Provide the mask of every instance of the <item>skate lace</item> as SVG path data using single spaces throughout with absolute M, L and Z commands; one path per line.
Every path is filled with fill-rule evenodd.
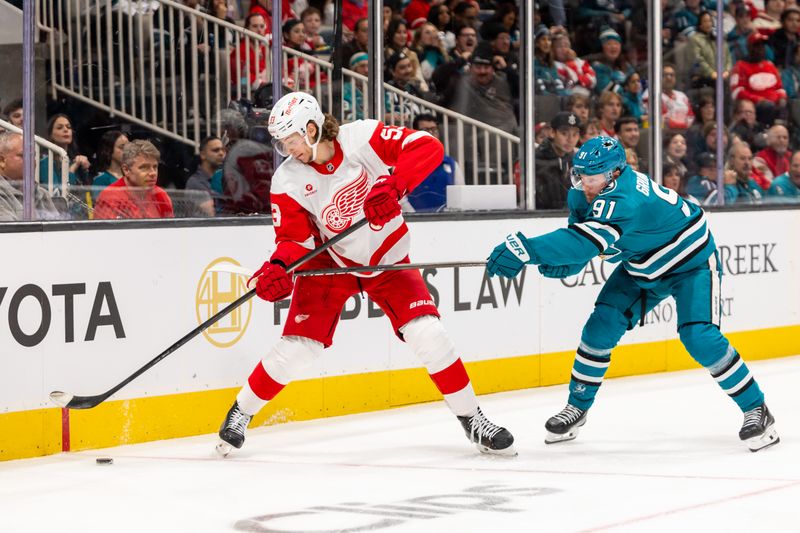
M 758 425 L 760 423 L 762 416 L 762 407 L 760 406 L 758 407 L 746 412 L 743 424 L 743 427 L 754 426 Z
M 230 416 L 230 418 L 227 425 L 229 429 L 241 435 L 244 435 L 247 426 L 251 417 L 238 409 L 234 409 Z
M 575 422 L 582 415 L 583 411 L 569 404 L 561 411 L 554 417 L 565 424 L 571 424 Z
M 503 428 L 491 423 L 482 413 L 479 408 L 477 412 L 470 420 L 471 433 L 476 436 L 480 437 L 484 437 L 488 439 L 492 438 L 503 429 Z

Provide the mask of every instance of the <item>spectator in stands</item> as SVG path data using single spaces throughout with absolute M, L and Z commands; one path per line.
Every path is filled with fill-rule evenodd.
M 478 22 L 478 8 L 472 2 L 466 1 L 462 1 L 453 6 L 453 14 L 454 22 L 458 25 L 476 27 Z
M 12 132 L 1 132 L 0 137 L 0 221 L 19 221 L 23 219 L 23 195 L 22 184 L 24 176 L 23 165 L 23 138 L 21 134 Z M 48 192 L 43 188 L 37 185 L 34 191 L 34 206 L 36 219 L 55 219 L 59 217 Z
M 633 150 L 637 157 L 637 160 L 640 159 L 638 150 L 638 146 L 640 138 L 640 131 L 637 119 L 631 116 L 623 116 L 615 122 L 614 128 L 614 132 L 616 136 L 625 149 L 629 149 Z
M 581 135 L 580 144 L 582 144 L 593 138 L 604 134 L 604 132 L 599 119 L 595 118 L 590 118 L 586 124 L 584 130 L 581 131 Z
M 534 69 L 535 89 L 535 94 L 544 95 L 565 95 L 566 91 L 559 76 L 552 56 L 550 34 L 548 29 L 545 25 L 540 25 L 536 28 L 535 35 Z M 495 64 L 495 69 L 499 66 Z
M 67 179 L 70 184 L 89 184 L 88 174 L 90 165 L 87 157 L 80 154 L 74 141 L 72 125 L 68 116 L 64 114 L 55 114 L 49 121 L 47 127 L 47 137 L 49 141 L 65 150 L 69 159 L 68 167 L 69 175 Z M 62 182 L 60 158 L 56 156 L 52 162 L 53 173 L 52 180 L 54 189 L 60 189 Z M 44 186 L 48 186 L 50 178 L 48 168 L 50 164 L 49 157 L 45 156 L 40 162 L 39 181 Z
M 226 149 L 220 138 L 216 136 L 209 136 L 202 140 L 199 149 L 199 156 L 200 162 L 196 170 L 189 178 L 186 183 L 186 190 L 197 191 L 194 211 L 191 216 L 214 216 L 216 212 L 214 200 L 222 194 L 221 183 L 212 183 L 212 178 L 217 171 L 221 169 L 226 156 Z
M 685 131 L 692 125 L 695 117 L 688 96 L 683 92 L 675 89 L 676 81 L 676 68 L 673 64 L 665 63 L 662 68 L 662 98 L 661 96 L 662 109 L 663 127 L 673 130 Z M 647 106 L 649 99 L 649 92 L 645 91 L 643 98 L 644 105 Z
M 700 16 L 705 8 L 703 0 L 685 0 L 683 9 L 676 11 L 673 17 L 674 24 L 673 28 L 679 38 L 690 38 L 698 29 Z
M 365 118 L 364 109 L 364 86 L 357 80 L 354 84 L 349 82 L 344 84 L 343 93 L 343 108 L 345 121 L 349 122 L 355 120 L 360 120 Z M 369 55 L 365 52 L 358 52 L 351 57 L 349 63 L 349 69 L 364 76 L 368 76 L 369 66 Z M 384 97 L 388 96 L 388 92 L 384 92 Z
M 296 85 L 313 89 L 317 83 L 317 78 L 316 74 L 317 68 L 316 64 L 301 57 L 290 54 L 287 59 L 287 72 L 289 79 L 294 81 Z M 282 30 L 284 46 L 302 53 L 307 54 L 312 53 L 306 40 L 306 36 L 303 24 L 299 19 L 291 19 L 283 24 Z M 327 74 L 324 72 L 320 72 L 320 83 L 327 83 Z
M 457 112 L 468 116 L 474 119 L 515 135 L 519 135 L 517 121 L 512 101 L 511 90 L 504 75 L 496 74 L 493 64 L 493 54 L 489 43 L 482 42 L 476 48 L 471 57 L 470 75 L 460 78 L 456 91 L 452 109 Z M 472 147 L 472 128 L 465 128 L 465 147 Z M 471 176 L 470 168 L 466 168 L 472 161 L 466 161 L 465 166 L 465 176 Z M 483 149 L 478 142 L 479 153 Z M 466 149 L 470 154 L 472 149 Z
M 623 110 L 623 102 L 622 98 L 618 93 L 610 91 L 605 91 L 599 95 L 596 105 L 596 115 L 600 121 L 602 130 L 602 134 L 613 138 L 617 137 L 615 131 L 615 124 L 622 114 Z
M 451 55 L 455 58 L 460 58 L 467 64 L 471 55 L 478 43 L 477 32 L 473 26 L 462 25 L 457 27 L 456 34 L 456 44 Z
M 406 23 L 401 19 L 397 19 L 390 22 L 389 27 L 385 36 L 385 42 L 384 57 L 387 59 L 396 53 L 402 53 L 410 60 L 412 67 L 412 78 L 416 78 L 420 83 L 419 87 L 424 93 L 429 90 L 427 84 L 422 76 L 419 59 L 416 53 L 408 47 L 408 31 Z
M 487 22 L 482 25 L 480 29 L 480 33 L 484 40 L 489 42 L 492 46 L 494 56 L 503 60 L 500 64 L 496 64 L 496 69 L 501 70 L 505 70 L 510 69 L 514 71 L 518 71 L 518 55 L 511 45 L 511 39 L 509 31 L 503 23 L 499 22 Z M 549 41 L 549 31 L 545 25 L 538 25 L 535 30 L 535 43 L 543 31 L 548 37 L 548 44 L 552 44 Z M 550 53 L 548 45 L 548 56 Z
M 552 128 L 546 121 L 542 121 L 535 124 L 534 129 L 534 148 L 536 149 L 552 134 Z
M 356 21 L 353 39 L 343 45 L 343 59 L 344 64 L 348 64 L 353 55 L 360 52 L 368 53 L 369 31 L 369 18 L 363 18 Z
M 632 11 L 631 3 L 627 0 L 584 0 L 578 3 L 578 7 L 576 15 L 577 20 L 587 24 L 591 27 L 597 27 L 610 29 L 619 35 L 626 33 L 626 22 L 629 21 Z M 605 32 L 601 28 L 601 35 Z
M 8 103 L 2 110 L 3 116 L 13 125 L 22 128 L 23 126 L 23 103 L 22 99 L 15 99 Z
M 759 148 L 765 146 L 764 127 L 757 120 L 755 104 L 752 101 L 743 99 L 734 101 L 733 121 L 730 128 L 731 133 L 739 136 L 744 141 L 753 148 Z
M 565 89 L 565 93 L 572 95 L 576 94 L 591 95 L 597 81 L 595 71 L 588 62 L 578 57 L 572 48 L 569 36 L 564 30 L 552 34 L 552 53 L 558 75 Z
M 263 17 L 265 24 L 265 30 L 263 35 L 272 34 L 273 30 L 271 11 L 272 11 L 272 0 L 254 0 L 251 4 L 248 16 L 245 23 L 245 27 L 248 27 L 247 22 L 249 15 L 257 14 Z M 297 18 L 296 14 L 292 9 L 290 0 L 282 0 L 281 11 L 281 24 L 292 18 Z
M 714 25 L 711 13 L 706 10 L 699 14 L 697 30 L 689 37 L 691 56 L 695 60 L 690 70 L 692 86 L 696 88 L 708 86 L 713 87 L 717 78 L 716 65 L 716 59 L 717 53 L 715 36 L 713 35 Z M 732 62 L 726 45 L 722 51 L 724 56 L 723 63 L 723 79 L 727 80 L 729 76 Z
M 573 112 L 560 112 L 554 116 L 550 123 L 552 129 L 550 134 L 536 150 L 535 155 L 536 181 L 536 209 L 562 209 L 566 207 L 567 194 L 572 185 L 570 174 L 572 167 L 572 159 L 580 137 L 580 120 Z
M 635 118 L 638 122 L 640 126 L 645 128 L 649 127 L 649 117 L 646 106 L 643 99 L 643 92 L 641 79 L 638 73 L 634 71 L 625 80 L 621 93 L 623 103 L 624 113 Z
M 781 28 L 780 16 L 784 9 L 786 4 L 785 0 L 764 0 L 764 10 L 758 12 L 753 21 L 754 29 L 766 37 Z
M 582 125 L 584 128 L 590 119 L 591 101 L 588 95 L 574 93 L 568 97 L 565 104 L 565 110 L 575 113 L 578 117 Z
M 698 200 L 687 192 L 686 167 L 671 160 L 668 160 L 663 163 L 662 172 L 662 182 L 663 186 L 676 192 L 683 199 L 696 204 L 701 204 Z
M 450 9 L 445 3 L 436 5 L 432 5 L 428 13 L 427 20 L 436 27 L 444 46 L 445 50 L 449 52 L 456 46 L 456 36 L 453 30 L 454 26 L 452 20 Z
M 781 69 L 786 67 L 793 63 L 795 52 L 798 46 L 798 33 L 800 30 L 800 9 L 796 6 L 792 6 L 787 8 L 780 14 L 781 28 L 770 35 L 767 43 L 775 56 L 771 59 L 776 66 Z
M 603 51 L 588 58 L 597 76 L 597 82 L 594 89 L 596 94 L 600 94 L 605 91 L 617 91 L 634 69 L 622 52 L 622 39 L 618 33 L 611 28 L 607 28 L 601 32 L 599 37 Z
M 320 32 L 322 24 L 322 15 L 319 9 L 315 7 L 309 7 L 302 11 L 300 18 L 306 34 L 306 43 L 311 51 L 316 54 L 328 54 L 330 51 L 330 44 L 326 42 Z
M 626 159 L 626 163 L 635 171 L 639 172 L 640 170 L 639 162 L 640 160 L 636 151 L 631 148 L 625 148 Z
M 688 145 L 687 156 L 688 161 L 696 161 L 698 154 L 704 152 L 716 153 L 717 147 L 717 125 L 715 121 L 710 121 L 705 123 L 703 130 L 703 136 L 701 141 L 697 146 Z M 727 129 L 723 127 L 722 138 L 723 136 L 723 152 L 729 148 L 729 135 Z M 694 167 L 689 170 L 696 171 Z
M 713 205 L 717 203 L 716 158 L 714 154 L 707 152 L 702 152 L 696 159 L 697 173 L 688 180 L 686 191 L 699 201 L 700 205 Z M 724 169 L 725 184 L 735 185 L 736 177 L 736 173 L 730 168 Z
M 770 126 L 776 118 L 785 118 L 787 101 L 786 92 L 783 88 L 779 72 L 773 63 L 765 59 L 766 37 L 762 34 L 754 31 L 748 39 L 750 53 L 747 59 L 737 62 L 732 72 L 731 85 L 731 95 L 735 100 L 744 99 L 752 101 L 756 106 L 757 121 Z
M 97 166 L 98 174 L 92 179 L 92 196 L 95 201 L 102 190 L 122 177 L 122 154 L 124 147 L 129 141 L 128 137 L 120 130 L 110 130 L 103 134 L 100 140 L 97 151 Z
M 681 167 L 680 173 L 682 176 L 687 174 L 688 171 L 694 171 L 695 166 L 687 156 L 687 145 L 685 137 L 679 132 L 668 132 L 664 137 L 662 142 L 664 154 L 664 159 L 673 163 Z
M 470 57 L 477 44 L 477 32 L 473 27 L 469 26 L 456 27 L 456 45 L 450 54 L 450 61 L 440 66 L 435 70 L 431 79 L 438 95 L 440 105 L 447 107 L 451 105 L 455 96 L 454 91 L 461 76 L 466 74 L 468 70 Z
M 788 172 L 790 164 L 791 152 L 789 149 L 789 133 L 787 128 L 781 124 L 774 124 L 767 132 L 766 136 L 767 146 L 763 149 L 755 154 L 753 161 L 753 169 L 752 176 L 762 190 L 767 191 L 775 177 L 781 174 Z
M 411 0 L 403 11 L 403 17 L 408 23 L 412 29 L 416 29 L 422 24 L 427 21 L 428 15 L 431 8 L 431 0 Z
M 705 151 L 704 137 L 703 130 L 706 123 L 714 121 L 716 112 L 714 96 L 712 91 L 705 89 L 700 92 L 693 103 L 695 120 L 686 132 L 685 137 L 686 137 L 690 155 L 695 155 Z
M 430 83 L 434 70 L 439 66 L 448 62 L 449 58 L 438 31 L 434 25 L 428 22 L 422 22 L 414 32 L 413 49 L 417 53 L 420 63 L 421 74 L 426 83 Z
M 268 51 L 262 42 L 257 44 L 251 39 L 245 36 L 230 54 L 230 68 L 231 82 L 234 87 L 240 87 L 244 94 L 248 85 L 254 90 L 266 84 L 268 78 L 267 65 L 267 59 Z M 246 29 L 263 36 L 267 34 L 267 22 L 263 15 L 258 13 L 251 13 L 246 19 L 244 25 Z
M 418 80 L 413 77 L 413 66 L 409 57 L 404 52 L 396 52 L 386 59 L 387 70 L 386 77 L 388 84 L 408 94 L 421 98 L 427 98 L 427 93 L 421 89 L 421 85 Z M 420 108 L 415 102 L 402 98 L 394 92 L 387 92 L 389 106 L 385 111 L 395 118 L 390 123 L 407 123 L 420 112 Z
M 94 213 L 94 219 L 107 219 L 128 218 L 132 219 L 153 218 L 170 218 L 174 216 L 172 202 L 166 191 L 157 185 L 160 154 L 156 147 L 148 141 L 136 140 L 128 143 L 123 150 L 122 161 L 123 176 L 104 190 L 99 196 Z
M 343 0 L 342 9 L 342 17 L 343 25 L 351 31 L 354 29 L 356 23 L 359 19 L 368 17 L 369 13 L 367 0 Z
M 787 94 L 787 97 L 790 102 L 800 97 L 800 45 L 794 48 L 794 55 L 791 61 L 786 67 L 781 70 L 781 78 L 782 84 Z
M 448 185 L 464 185 L 464 176 L 457 162 L 445 153 L 442 163 L 418 186 L 406 198 L 415 212 L 439 212 L 446 206 L 446 189 Z M 437 119 L 434 115 L 424 113 L 416 116 L 413 121 L 413 129 L 429 133 L 438 139 L 440 138 L 440 131 Z
M 708 152 L 704 152 L 697 157 L 696 163 L 698 168 L 697 174 L 691 177 L 686 187 L 686 191 L 693 196 L 703 205 L 713 205 L 717 203 L 717 157 L 713 154 Z M 724 177 L 724 186 L 736 185 L 736 171 L 729 165 L 727 165 L 723 171 Z M 726 201 L 730 200 L 726 196 Z
M 768 191 L 768 195 L 772 198 L 776 198 L 782 201 L 787 201 L 796 202 L 800 201 L 800 151 L 796 151 L 791 158 L 790 166 L 788 171 L 776 177 L 773 181 Z
M 734 183 L 729 185 L 725 184 L 725 203 L 760 203 L 764 195 L 763 191 L 752 177 L 752 165 L 753 157 L 752 152 L 748 146 L 744 143 L 737 143 L 732 146 L 728 153 L 727 167 L 733 170 L 736 174 Z
M 747 57 L 749 53 L 748 50 L 747 40 L 750 34 L 754 31 L 750 9 L 743 4 L 739 4 L 735 9 L 735 20 L 736 24 L 734 28 L 727 33 L 726 38 L 731 56 L 734 63 Z
M 512 50 L 518 50 L 520 46 L 520 31 L 518 25 L 518 9 L 515 1 L 509 0 L 503 2 L 499 2 L 494 14 L 486 23 L 501 23 L 510 37 Z

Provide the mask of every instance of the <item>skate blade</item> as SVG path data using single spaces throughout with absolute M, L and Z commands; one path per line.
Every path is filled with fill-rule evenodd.
M 773 425 L 768 427 L 762 435 L 750 438 L 744 441 L 751 452 L 756 452 L 772 446 L 779 443 L 780 441 L 778 434 Z
M 502 456 L 510 457 L 517 456 L 517 452 L 513 444 L 506 448 L 498 450 L 492 449 L 482 445 L 476 443 L 476 446 L 481 453 L 489 455 Z
M 226 457 L 230 454 L 234 447 L 228 443 L 224 441 L 220 441 L 216 446 L 216 452 L 222 457 Z

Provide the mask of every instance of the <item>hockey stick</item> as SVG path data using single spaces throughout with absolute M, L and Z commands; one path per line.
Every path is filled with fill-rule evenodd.
M 252 289 L 195 328 L 121 382 L 106 392 L 98 395 L 90 396 L 78 396 L 60 391 L 54 391 L 49 394 L 52 402 L 61 407 L 72 409 L 87 409 L 95 407 L 152 367 L 235 309 L 249 300 L 257 293 Z M 367 224 L 368 219 L 364 218 L 291 264 L 285 269 L 290 273 L 299 267 Z
M 486 266 L 486 261 L 466 261 L 462 262 L 443 262 L 421 263 L 408 263 L 388 265 L 341 267 L 295 272 L 295 276 L 307 277 L 312 276 L 334 275 L 351 273 L 368 272 L 396 271 L 401 270 L 418 270 L 434 268 L 484 267 Z M 245 267 L 228 264 L 219 264 L 210 268 L 208 272 L 217 272 L 235 274 L 250 277 L 253 275 L 254 271 Z

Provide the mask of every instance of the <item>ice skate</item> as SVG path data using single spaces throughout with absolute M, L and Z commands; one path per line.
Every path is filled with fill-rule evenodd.
M 473 416 L 457 416 L 469 440 L 474 443 L 480 452 L 488 454 L 515 456 L 517 453 L 513 446 L 514 439 L 511 433 L 506 429 L 490 422 L 482 412 L 479 407 Z
M 573 440 L 577 437 L 580 427 L 586 423 L 587 412 L 571 405 L 567 404 L 565 408 L 560 412 L 547 420 L 545 426 L 547 433 L 544 443 L 549 444 Z
M 760 450 L 776 444 L 780 441 L 779 437 L 774 427 L 774 418 L 768 409 L 765 403 L 744 413 L 744 421 L 739 433 L 739 437 L 747 446 L 751 452 L 756 452 Z
M 234 448 L 238 449 L 241 448 L 245 439 L 245 433 L 252 416 L 241 411 L 236 401 L 229 410 L 219 432 L 219 436 L 221 440 L 216 447 L 217 452 L 224 457 L 228 455 Z

